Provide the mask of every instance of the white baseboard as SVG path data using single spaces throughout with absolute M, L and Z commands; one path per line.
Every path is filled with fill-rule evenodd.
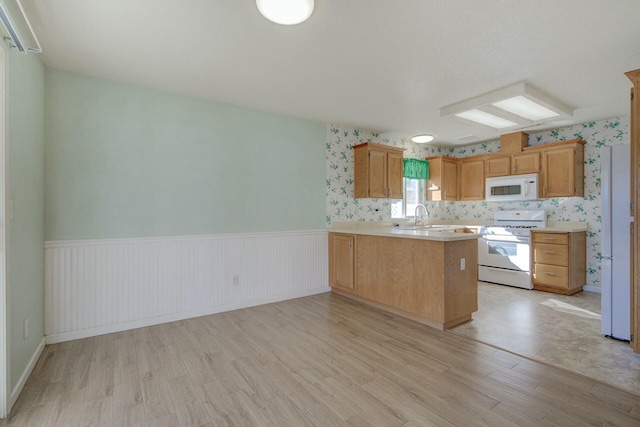
M 287 300 L 330 292 L 332 288 L 325 287 L 260 299 L 249 301 L 245 301 L 202 309 L 134 321 L 81 330 L 65 333 L 55 334 L 46 336 L 46 344 L 52 344 L 95 336 L 118 332 L 187 319 L 230 311 Z
M 590 285 L 585 285 L 584 287 L 583 285 L 583 290 L 589 292 L 601 293 L 601 288 L 599 287 L 594 286 Z
M 8 415 L 10 413 L 11 409 L 17 400 L 34 368 L 44 349 L 46 341 L 44 337 L 43 337 L 37 348 L 25 369 L 20 377 L 19 381 L 11 392 L 8 404 L 7 413 Z

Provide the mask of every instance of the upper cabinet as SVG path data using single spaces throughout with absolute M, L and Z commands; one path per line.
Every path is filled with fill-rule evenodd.
M 485 156 L 473 156 L 473 157 L 460 158 L 458 168 L 459 196 L 458 200 L 462 200 L 466 201 L 473 200 L 484 200 L 485 196 Z
M 522 152 L 524 153 L 514 154 L 511 157 L 511 170 L 510 174 L 514 175 L 536 173 L 540 172 L 541 168 L 540 159 L 540 152 Z
M 501 149 L 500 153 L 486 155 L 485 166 L 485 176 L 490 177 L 536 173 L 540 173 L 540 198 L 566 197 L 584 197 L 584 140 L 575 140 L 532 146 L 527 146 L 528 136 L 525 132 L 516 132 L 501 136 Z M 464 197 L 462 174 L 460 180 L 460 200 L 471 200 Z M 460 173 L 464 172 L 462 167 Z
M 562 197 L 584 197 L 584 146 L 585 142 L 581 140 L 571 140 L 568 141 L 545 145 L 540 149 L 541 163 L 540 181 L 541 191 L 540 196 L 545 198 Z
M 540 152 L 522 152 L 524 153 L 513 154 L 509 156 L 501 155 L 488 155 L 485 164 L 485 177 L 491 177 L 524 174 L 536 173 L 540 172 Z
M 572 197 L 584 197 L 584 140 L 572 140 L 526 147 L 528 136 L 524 131 L 501 136 L 501 143 L 505 147 L 499 152 L 460 158 L 441 156 L 427 158 L 429 165 L 429 179 L 427 183 L 426 201 L 468 201 L 485 199 L 485 178 L 512 175 L 539 173 L 539 198 Z M 354 147 L 354 194 L 356 198 L 380 198 L 401 199 L 403 195 L 403 149 L 384 145 L 367 142 Z
M 431 201 L 439 201 L 446 200 L 453 201 L 458 200 L 458 180 L 457 175 L 458 161 L 454 158 L 443 156 L 427 158 L 429 165 L 429 179 L 427 183 L 427 191 L 426 200 Z
M 369 142 L 354 146 L 354 198 L 384 198 L 401 199 L 403 195 L 403 149 Z
M 505 176 L 510 174 L 511 168 L 511 156 L 490 156 L 486 159 L 485 166 L 485 171 L 486 177 L 490 177 Z

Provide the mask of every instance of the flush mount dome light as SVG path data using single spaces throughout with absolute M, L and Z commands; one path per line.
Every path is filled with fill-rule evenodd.
M 428 143 L 434 140 L 434 137 L 431 135 L 427 134 L 423 134 L 421 135 L 417 135 L 413 137 L 412 136 L 412 141 L 416 143 Z
M 269 20 L 275 23 L 283 25 L 293 25 L 301 23 L 308 19 L 312 14 L 314 7 L 314 0 L 256 0 L 256 4 L 261 14 Z
M 570 117 L 573 115 L 573 109 L 539 90 L 523 82 L 522 82 L 511 86 L 504 88 L 441 108 L 440 113 L 441 117 L 453 115 L 464 120 L 496 129 L 505 130 L 517 127 L 521 128 Z

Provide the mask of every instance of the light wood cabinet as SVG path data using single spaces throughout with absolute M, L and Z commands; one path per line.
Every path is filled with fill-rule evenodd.
M 533 247 L 533 279 L 534 289 L 567 295 L 572 295 L 581 291 L 586 281 L 586 232 L 556 233 L 533 231 L 532 235 Z
M 349 234 L 329 232 L 329 279 L 333 292 L 362 302 L 439 329 L 445 329 L 470 320 L 473 312 L 477 311 L 477 239 L 446 241 L 437 241 L 418 239 Z M 463 257 L 466 261 L 466 268 L 460 269 L 460 261 Z
M 508 134 L 501 135 L 500 140 L 500 153 L 514 153 L 521 152 L 523 148 L 528 145 L 528 134 L 524 132 L 519 131 Z
M 536 173 L 540 172 L 540 154 L 537 150 L 536 152 L 526 152 L 517 154 L 513 154 L 509 156 L 491 155 L 488 156 L 485 162 L 485 169 L 486 177 L 493 177 L 513 175 Z
M 584 141 L 578 140 L 574 140 L 566 142 L 546 145 L 541 151 L 540 196 L 545 198 L 562 197 L 583 197 L 584 193 Z
M 524 148 L 522 152 L 508 154 L 502 153 L 485 154 L 485 155 L 460 158 L 441 156 L 428 158 L 430 171 L 430 177 L 427 188 L 439 188 L 435 190 L 427 190 L 427 201 L 452 200 L 468 201 L 485 199 L 485 178 L 503 176 L 539 173 L 539 198 L 566 197 L 584 197 L 584 140 L 572 140 Z M 519 147 L 525 137 L 519 136 L 512 145 Z
M 458 200 L 484 200 L 485 196 L 485 171 L 484 173 L 485 160 L 485 156 L 479 157 L 475 156 L 460 159 L 458 167 L 459 193 Z
M 403 195 L 403 149 L 374 143 L 368 142 L 354 146 L 354 198 L 384 198 L 401 199 Z
M 429 164 L 429 179 L 427 183 L 427 189 L 426 200 L 431 201 L 442 201 L 440 200 L 454 201 L 458 199 L 458 188 L 457 167 L 458 161 L 454 158 L 443 156 L 426 158 Z
M 354 235 L 337 233 L 329 233 L 329 286 L 341 288 L 346 290 L 353 291 L 355 287 L 355 249 L 356 239 Z
M 536 173 L 540 172 L 541 168 L 540 161 L 540 152 L 523 152 L 525 153 L 515 154 L 511 156 L 511 169 L 510 174 L 512 175 L 525 174 Z
M 485 164 L 485 171 L 486 177 L 492 177 L 505 176 L 511 174 L 511 156 L 491 156 L 486 159 Z

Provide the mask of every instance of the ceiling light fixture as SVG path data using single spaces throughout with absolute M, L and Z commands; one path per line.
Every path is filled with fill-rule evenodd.
M 412 141 L 416 143 L 428 143 L 434 140 L 434 136 L 427 134 L 423 134 L 421 135 L 417 135 L 413 137 L 412 136 Z
M 256 4 L 258 9 L 263 16 L 272 22 L 283 25 L 293 25 L 301 23 L 307 20 L 311 15 L 314 9 L 314 0 L 256 0 Z
M 574 113 L 572 108 L 526 83 L 522 82 L 517 84 L 467 100 L 441 108 L 440 113 L 441 117 L 453 115 L 464 120 L 501 130 L 519 127 L 527 127 L 555 120 L 571 117 Z

